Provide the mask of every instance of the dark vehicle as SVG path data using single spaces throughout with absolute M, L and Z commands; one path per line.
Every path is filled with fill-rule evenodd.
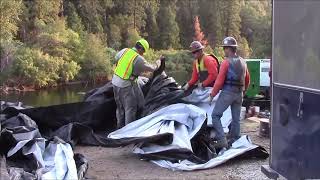
M 320 1 L 316 0 L 273 0 L 273 43 L 272 72 L 272 96 L 271 145 L 271 154 L 269 166 L 263 166 L 262 171 L 270 178 L 277 179 L 279 174 L 288 179 L 320 179 L 320 76 Z

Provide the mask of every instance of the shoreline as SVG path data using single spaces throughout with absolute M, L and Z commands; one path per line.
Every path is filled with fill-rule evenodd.
M 41 88 L 37 88 L 33 85 L 29 86 L 20 85 L 16 86 L 2 85 L 0 87 L 0 94 L 5 95 L 7 95 L 13 93 L 21 93 L 38 91 L 47 89 L 51 89 L 59 87 L 65 87 L 69 86 L 82 84 L 86 86 L 90 84 L 103 84 L 108 82 L 111 80 L 106 80 L 104 81 L 74 81 L 65 83 L 61 83 L 54 86 L 50 86 Z

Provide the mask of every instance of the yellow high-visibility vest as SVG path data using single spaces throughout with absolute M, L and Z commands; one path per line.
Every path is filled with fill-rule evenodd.
M 135 50 L 129 48 L 125 50 L 125 51 L 122 55 L 118 61 L 117 65 L 114 71 L 115 74 L 121 78 L 125 80 L 128 80 L 132 74 L 133 70 L 133 62 L 135 58 L 139 55 Z
M 213 57 L 216 62 L 217 66 L 217 70 L 219 73 L 220 65 L 218 59 L 215 55 L 211 54 L 204 54 L 201 59 L 199 63 L 199 60 L 196 59 L 196 67 L 197 73 L 199 73 L 203 71 L 207 71 L 207 69 L 204 64 L 204 59 L 206 56 L 210 56 Z
M 197 60 L 196 67 L 197 73 L 201 72 L 202 71 L 207 71 L 207 69 L 204 65 L 204 58 L 210 54 L 204 54 L 201 59 L 200 62 Z

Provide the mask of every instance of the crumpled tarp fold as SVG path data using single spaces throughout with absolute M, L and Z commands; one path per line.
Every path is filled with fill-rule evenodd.
M 1 119 L 1 124 L 2 126 L 0 139 L 1 153 L 5 155 L 9 175 L 11 179 L 78 179 L 77 170 L 73 153 L 71 146 L 60 139 L 57 136 L 50 140 L 43 138 L 39 132 L 37 124 L 29 117 L 24 114 L 20 113 L 16 116 L 5 119 Z

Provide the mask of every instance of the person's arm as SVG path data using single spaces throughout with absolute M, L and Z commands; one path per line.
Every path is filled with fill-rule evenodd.
M 149 64 L 144 58 L 144 57 L 139 55 L 136 59 L 135 62 L 134 66 L 135 72 L 136 72 L 138 76 L 139 75 L 143 73 L 149 73 L 154 71 L 158 68 L 157 67 L 156 65 Z
M 226 78 L 229 66 L 229 62 L 226 60 L 224 60 L 221 65 L 220 68 L 219 73 L 215 82 L 214 86 L 210 95 L 210 96 L 215 97 L 223 86 Z
M 142 65 L 142 71 L 145 72 L 152 72 L 156 70 L 157 68 L 157 66 L 149 64 L 150 63 L 144 62 Z
M 208 56 L 204 58 L 204 64 L 207 69 L 208 73 L 208 76 L 206 80 L 204 82 L 203 80 L 202 86 L 205 87 L 209 86 L 211 83 L 215 81 L 218 75 L 218 73 L 217 66 L 218 66 L 216 62 L 213 58 L 212 56 Z
M 196 67 L 196 61 L 194 61 L 193 66 L 192 76 L 190 80 L 188 82 L 189 87 L 194 85 L 198 80 L 198 75 Z
M 160 70 L 162 69 L 162 71 L 164 70 L 165 62 L 165 57 L 163 56 L 161 56 L 159 60 L 156 61 L 156 65 L 152 65 L 147 62 L 142 56 L 138 56 L 135 61 L 134 64 L 134 69 L 133 74 L 137 76 L 144 76 L 150 78 L 152 74 L 153 73 L 158 70 Z M 160 69 L 158 68 L 162 68 Z

